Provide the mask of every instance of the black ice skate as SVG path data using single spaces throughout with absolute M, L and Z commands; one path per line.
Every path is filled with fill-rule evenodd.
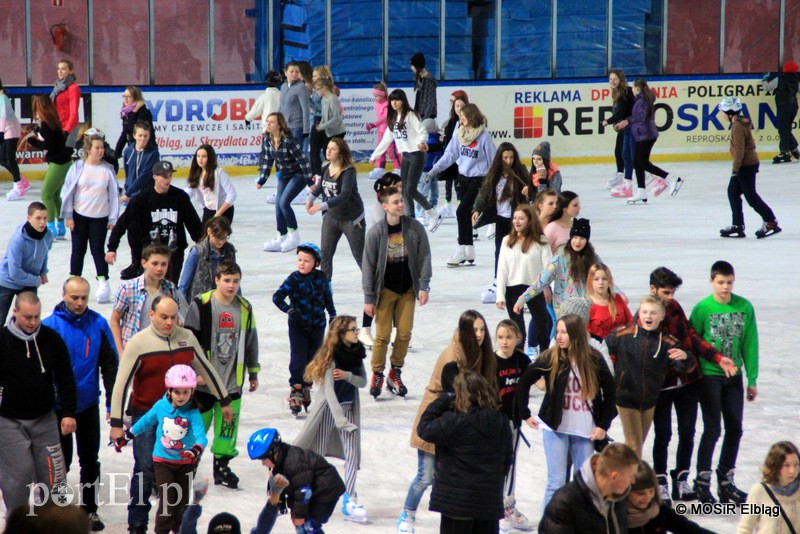
M 697 475 L 699 476 L 695 479 L 693 488 L 697 496 L 697 498 L 701 503 L 716 504 L 717 502 L 711 491 L 711 471 L 706 471 Z
M 220 485 L 232 489 L 237 489 L 238 485 L 239 479 L 231 470 L 229 466 L 230 457 L 214 457 L 213 468 L 214 485 Z
M 791 162 L 792 160 L 792 155 L 788 152 L 781 152 L 781 153 L 775 156 L 772 161 L 773 164 L 777 164 Z
M 288 399 L 289 407 L 293 415 L 297 416 L 300 412 L 302 408 L 303 402 L 302 385 L 296 384 L 291 387 L 290 395 Z
M 794 148 L 791 152 L 792 156 L 796 159 L 800 159 L 800 150 L 797 149 L 799 148 Z
M 730 225 L 720 230 L 720 236 L 724 238 L 746 238 L 745 230 L 745 226 L 735 225 Z
M 670 472 L 673 484 L 672 489 L 672 499 L 675 501 L 690 501 L 699 499 L 697 493 L 693 490 L 688 481 L 689 472 L 685 470 L 680 472 L 674 470 Z
M 718 491 L 720 502 L 724 503 L 731 502 L 735 504 L 743 504 L 747 499 L 748 494 L 739 489 L 734 483 L 734 469 L 730 469 L 726 474 L 717 469 Z
M 403 382 L 401 377 L 402 367 L 392 366 L 386 382 L 386 387 L 391 393 L 404 398 L 407 393 L 407 389 Z
M 374 372 L 371 380 L 369 393 L 376 399 L 381 393 L 383 385 L 384 379 L 384 374 L 381 372 Z
M 764 222 L 761 228 L 755 232 L 756 237 L 759 239 L 771 236 L 782 231 L 777 222 L 778 221 L 774 220 L 770 222 Z
M 311 386 L 304 385 L 302 388 L 302 404 L 306 414 L 311 403 Z

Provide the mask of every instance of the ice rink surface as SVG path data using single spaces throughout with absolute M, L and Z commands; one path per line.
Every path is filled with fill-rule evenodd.
M 731 262 L 737 270 L 734 292 L 748 298 L 755 305 L 760 335 L 760 371 L 757 401 L 746 403 L 743 435 L 735 482 L 745 491 L 760 480 L 760 466 L 770 445 L 778 440 L 800 440 L 797 346 L 800 263 L 800 209 L 800 163 L 772 165 L 765 149 L 757 188 L 774 211 L 784 232 L 758 241 L 753 233 L 762 225 L 757 215 L 745 204 L 747 239 L 720 239 L 719 229 L 731 223 L 726 191 L 731 162 L 669 163 L 662 167 L 687 181 L 676 197 L 665 194 L 643 205 L 630 206 L 608 194 L 605 185 L 613 173 L 610 165 L 563 165 L 564 189 L 576 191 L 581 197 L 581 216 L 592 220 L 591 241 L 630 300 L 632 310 L 648 290 L 649 272 L 660 265 L 668 266 L 685 280 L 676 297 L 687 312 L 710 291 L 708 279 L 710 265 L 720 258 Z M 362 465 L 357 484 L 359 502 L 367 508 L 370 520 L 366 526 L 345 522 L 338 507 L 324 531 L 332 534 L 392 533 L 417 465 L 417 452 L 408 445 L 412 422 L 436 358 L 451 340 L 460 313 L 472 307 L 485 315 L 492 336 L 497 322 L 507 316 L 504 311 L 480 302 L 480 294 L 492 280 L 494 242 L 481 231 L 475 267 L 448 268 L 444 265 L 456 247 L 456 219 L 447 219 L 431 237 L 434 264 L 429 304 L 416 310 L 411 352 L 406 359 L 404 379 L 410 391 L 405 400 L 384 393 L 376 402 L 362 390 Z M 261 371 L 259 391 L 244 394 L 239 443 L 240 456 L 230 464 L 241 479 L 238 491 L 211 485 L 197 531 L 205 533 L 208 521 L 216 513 L 227 510 L 238 516 L 246 533 L 253 525 L 265 501 L 266 468 L 247 458 L 245 443 L 251 432 L 262 427 L 277 427 L 288 442 L 299 432 L 305 418 L 293 419 L 287 407 L 289 346 L 286 316 L 272 304 L 272 294 L 295 267 L 295 253 L 262 253 L 262 244 L 275 233 L 274 205 L 264 203 L 268 194 L 274 192 L 274 178 L 260 191 L 256 191 L 252 177 L 234 178 L 238 193 L 232 239 L 243 271 L 242 292 L 253 303 L 259 332 Z M 112 447 L 101 447 L 103 502 L 117 501 L 99 508 L 109 534 L 127 532 L 126 489 L 108 494 L 112 475 L 117 476 L 116 485 L 125 489 L 133 462 L 131 446 L 118 455 Z M 532 518 L 540 518 L 546 475 L 543 446 L 538 431 L 524 428 L 533 448 L 519 451 L 516 494 L 519 510 Z M 361 275 L 343 240 L 335 257 L 333 283 L 335 305 L 339 314 L 362 315 Z M 50 254 L 50 282 L 39 290 L 45 318 L 60 300 L 62 282 L 69 273 L 70 241 L 55 242 Z M 0 245 L 4 251 L 9 233 L 24 220 L 27 203 L 39 199 L 39 184 L 35 184 L 23 202 L 3 203 L 0 216 L 4 237 Z M 321 215 L 307 216 L 303 206 L 296 206 L 302 240 L 319 242 Z M 439 514 L 428 511 L 428 492 L 417 513 L 417 533 L 438 533 Z M 721 532 L 734 532 L 739 517 L 695 517 L 703 526 Z M 362 172 L 357 183 L 368 212 L 375 201 L 371 180 Z M 127 265 L 126 240 L 111 272 L 112 292 L 120 286 L 119 271 Z M 288 517 L 279 517 L 274 533 L 294 533 Z M 91 307 L 109 318 L 112 304 L 96 305 L 93 286 Z M 198 473 L 211 479 L 211 458 L 206 454 Z M 70 485 L 79 482 L 77 455 L 68 478 Z M 94 265 L 87 253 L 84 275 L 93 281 Z M 609 432 L 612 437 L 622 439 L 621 425 L 616 419 Z M 651 461 L 652 431 L 645 446 L 645 459 Z M 537 410 L 542 397 L 533 394 L 531 408 Z M 702 420 L 698 417 L 696 445 L 702 431 Z M 673 437 L 671 452 L 671 468 L 677 439 Z M 102 425 L 103 445 L 109 427 Z M 183 188 L 185 179 L 176 179 L 174 184 Z M 344 462 L 331 460 L 341 470 Z

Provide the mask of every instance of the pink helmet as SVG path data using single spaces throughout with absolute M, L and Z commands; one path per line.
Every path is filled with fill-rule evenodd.
M 181 364 L 172 366 L 165 375 L 165 384 L 167 388 L 196 388 L 197 384 L 197 376 L 195 371 L 190 366 Z

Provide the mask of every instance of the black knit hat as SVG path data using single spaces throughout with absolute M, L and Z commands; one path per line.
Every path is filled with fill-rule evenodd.
M 208 534 L 241 534 L 241 529 L 239 520 L 232 514 L 225 512 L 218 514 L 211 519 L 208 526 Z
M 425 55 L 421 52 L 416 52 L 411 58 L 410 63 L 416 70 L 420 70 L 425 68 L 426 64 Z
M 573 220 L 572 226 L 570 232 L 570 238 L 577 236 L 582 237 L 588 240 L 590 239 L 591 231 L 590 220 L 583 218 L 577 218 Z

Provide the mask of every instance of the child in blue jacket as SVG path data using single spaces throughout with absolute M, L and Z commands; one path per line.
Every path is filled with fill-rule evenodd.
M 441 137 L 434 119 L 426 119 L 421 123 L 428 133 L 428 140 L 427 138 L 428 150 L 426 160 L 423 170 L 426 173 L 430 171 L 443 154 L 445 146 L 441 141 Z M 434 208 L 437 206 L 439 194 L 438 181 L 432 178 L 431 180 L 422 180 L 419 187 L 420 192 L 427 198 L 429 202 Z M 418 214 L 421 213 L 421 209 L 418 205 L 417 210 Z

